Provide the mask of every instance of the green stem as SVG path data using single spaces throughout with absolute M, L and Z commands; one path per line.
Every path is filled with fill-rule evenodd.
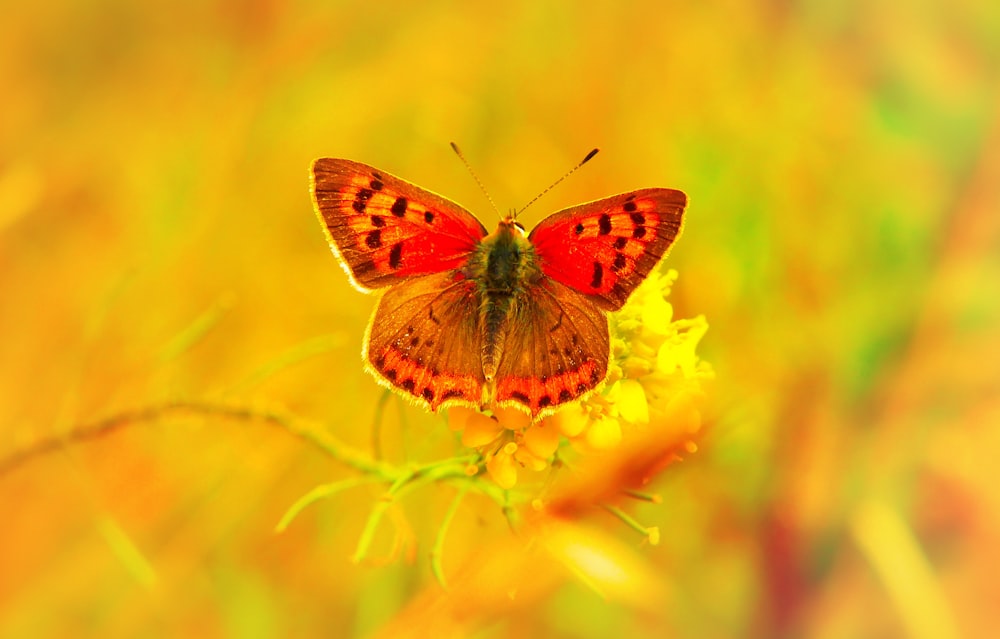
M 65 446 L 93 440 L 107 435 L 124 427 L 138 423 L 151 422 L 179 415 L 192 415 L 248 422 L 256 422 L 278 427 L 317 448 L 336 461 L 363 473 L 375 475 L 387 480 L 393 480 L 400 476 L 401 469 L 377 460 L 330 435 L 318 424 L 304 419 L 269 410 L 256 410 L 243 406 L 191 401 L 178 401 L 117 414 L 97 421 L 72 428 L 68 432 L 45 438 L 26 448 L 16 452 L 0 461 L 0 476 L 38 457 L 55 451 Z
M 361 534 L 354 554 L 351 559 L 353 563 L 361 563 L 367 555 L 374 538 L 375 533 L 383 515 L 390 505 L 399 498 L 417 485 L 411 482 L 414 476 L 412 473 L 406 473 L 398 478 L 375 504 Z
M 430 555 L 432 571 L 442 588 L 447 590 L 447 585 L 443 570 L 442 561 L 444 545 L 447 532 L 460 504 L 466 493 L 467 487 L 461 487 L 453 500 L 441 523 L 440 528 Z
M 652 529 L 643 525 L 618 507 L 604 504 L 601 507 L 613 515 L 628 526 L 648 539 L 652 536 Z
M 340 492 L 357 486 L 380 481 L 379 477 L 363 475 L 335 482 L 319 485 L 298 499 L 285 513 L 276 527 L 276 532 L 284 532 L 296 516 L 305 508 L 318 500 L 330 497 Z

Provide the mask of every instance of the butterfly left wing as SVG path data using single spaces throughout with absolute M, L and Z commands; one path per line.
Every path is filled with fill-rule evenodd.
M 546 218 L 534 228 L 529 236 L 540 262 L 543 273 L 555 280 L 590 297 L 604 310 L 616 310 L 622 307 L 631 293 L 660 262 L 681 232 L 687 197 L 683 192 L 671 189 L 655 188 L 625 193 L 560 211 Z
M 481 359 L 481 337 L 478 326 L 480 300 L 475 283 L 455 271 L 411 278 L 403 285 L 390 287 L 381 298 L 369 324 L 363 356 L 369 369 L 383 384 L 392 387 L 433 411 L 446 404 L 458 404 L 478 407 L 482 401 L 485 380 Z
M 519 296 L 506 325 L 506 332 L 495 379 L 494 400 L 501 405 L 517 405 L 528 410 L 536 419 L 541 413 L 552 412 L 558 405 L 580 398 L 603 382 L 607 375 L 610 347 L 607 316 L 593 300 L 552 279 L 543 278 Z
M 344 159 L 320 158 L 313 163 L 311 189 L 317 214 L 334 251 L 341 259 L 353 283 L 361 290 L 379 289 L 409 277 L 455 269 L 463 265 L 480 240 L 486 235 L 486 230 L 474 216 L 456 203 L 368 165 Z

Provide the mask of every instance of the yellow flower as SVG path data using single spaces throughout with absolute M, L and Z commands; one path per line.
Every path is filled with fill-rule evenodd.
M 458 414 L 465 414 L 464 426 L 462 430 L 462 444 L 470 448 L 477 448 L 485 446 L 497 439 L 504 429 L 496 417 L 470 410 L 466 408 L 460 412 L 456 410 Z
M 486 469 L 493 480 L 502 488 L 508 489 L 513 487 L 516 483 L 517 477 L 517 467 L 513 457 L 518 448 L 516 443 L 509 442 L 498 450 L 487 454 L 486 459 Z
M 674 320 L 673 308 L 667 299 L 678 274 L 671 269 L 665 276 L 654 272 L 638 287 L 624 307 L 610 317 L 611 351 L 608 377 L 603 387 L 583 400 L 567 404 L 554 414 L 535 422 L 524 412 L 513 408 L 500 409 L 489 414 L 467 409 L 450 409 L 449 419 L 452 429 L 462 431 L 462 445 L 482 450 L 488 474 L 502 488 L 516 486 L 519 470 L 545 471 L 565 443 L 580 454 L 593 454 L 614 449 L 634 431 L 642 429 L 656 419 L 660 430 L 664 420 L 671 421 L 669 431 L 685 438 L 694 435 L 700 426 L 700 417 L 693 401 L 701 392 L 701 383 L 714 376 L 711 367 L 697 358 L 696 347 L 709 328 L 704 317 Z

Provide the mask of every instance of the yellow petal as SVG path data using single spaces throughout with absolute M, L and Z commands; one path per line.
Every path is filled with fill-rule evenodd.
M 475 448 L 483 446 L 491 442 L 497 438 L 504 429 L 497 420 L 481 413 L 474 413 L 469 417 L 462 434 L 461 442 L 466 446 L 471 448 Z
M 549 458 L 557 449 L 560 439 L 560 431 L 550 418 L 534 425 L 525 431 L 522 442 L 525 448 L 535 456 L 544 459 Z
M 661 294 L 647 296 L 641 310 L 641 314 L 643 326 L 648 330 L 663 335 L 670 333 L 670 327 L 673 317 L 673 310 L 672 305 L 663 298 Z
M 530 470 L 535 471 L 541 471 L 549 466 L 547 458 L 541 458 L 533 454 L 530 450 L 523 446 L 517 448 L 513 458 L 519 463 Z
M 478 412 L 465 407 L 456 406 L 448 409 L 447 414 L 447 419 L 449 427 L 454 431 L 460 431 L 464 429 L 471 417 Z
M 592 421 L 589 427 L 583 435 L 585 444 L 590 448 L 597 451 L 609 450 L 617 446 L 620 442 L 622 437 L 621 428 L 618 420 L 607 417 L 601 417 Z
M 575 437 L 581 433 L 587 425 L 588 421 L 588 414 L 580 403 L 573 403 L 568 405 L 550 417 L 551 423 L 555 425 L 559 432 L 570 438 Z
M 493 410 L 493 413 L 503 427 L 509 430 L 521 430 L 527 427 L 531 424 L 531 417 L 525 412 L 516 408 L 510 407 L 504 407 Z
M 618 411 L 622 418 L 634 424 L 645 424 L 649 422 L 649 406 L 645 392 L 641 384 L 633 378 L 621 381 L 617 404 Z
M 516 484 L 517 478 L 517 465 L 513 458 L 513 453 L 517 451 L 517 446 L 511 442 L 487 460 L 486 467 L 487 471 L 494 481 L 502 488 L 507 489 L 511 488 Z
M 647 358 L 634 356 L 630 356 L 623 361 L 621 365 L 624 375 L 630 378 L 636 378 L 648 374 L 654 370 L 655 362 Z
M 657 355 L 657 366 L 661 371 L 669 374 L 680 369 L 686 378 L 696 375 L 699 360 L 695 351 L 698 344 L 707 331 L 708 326 L 703 315 L 691 320 L 679 320 L 673 324 L 679 330 L 676 336 L 668 340 L 661 346 Z

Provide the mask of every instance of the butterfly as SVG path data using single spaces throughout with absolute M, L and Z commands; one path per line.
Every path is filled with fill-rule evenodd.
M 311 190 L 316 212 L 332 248 L 356 289 L 382 293 L 366 330 L 362 355 L 367 369 L 382 383 L 434 411 L 444 406 L 461 405 L 477 408 L 516 406 L 537 419 L 601 386 L 608 374 L 610 351 L 608 312 L 620 309 L 635 289 L 660 262 L 681 232 L 687 197 L 682 191 L 664 188 L 641 189 L 564 209 L 545 218 L 528 235 L 513 214 L 504 218 L 491 234 L 472 213 L 454 202 L 369 165 L 345 159 L 320 158 L 311 165 Z

